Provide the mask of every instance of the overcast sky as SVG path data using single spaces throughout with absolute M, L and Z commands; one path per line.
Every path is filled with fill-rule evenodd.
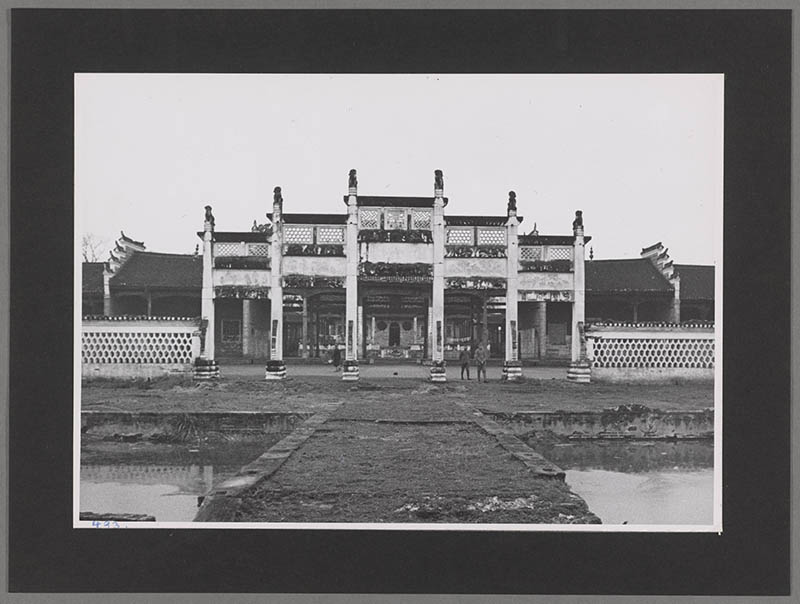
M 714 264 L 720 249 L 723 145 L 723 79 L 721 75 L 339 75 L 77 74 L 75 80 L 75 190 L 77 234 L 91 233 L 111 246 L 121 230 L 153 251 L 193 253 L 202 225 L 205 204 L 213 205 L 217 231 L 249 230 L 254 219 L 262 224 L 271 208 L 273 187 L 282 186 L 286 212 L 344 213 L 348 170 L 357 168 L 360 195 L 433 196 L 433 170 L 444 170 L 448 214 L 505 214 L 508 190 L 516 191 L 523 233 L 537 225 L 540 234 L 570 234 L 575 209 L 581 209 L 596 259 L 637 257 L 641 248 L 662 240 L 676 263 Z

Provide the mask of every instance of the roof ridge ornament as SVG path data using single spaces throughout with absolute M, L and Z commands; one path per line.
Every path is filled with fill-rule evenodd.
M 434 181 L 434 196 L 442 196 L 444 189 L 444 184 L 443 171 L 438 169 L 434 171 L 435 180 Z

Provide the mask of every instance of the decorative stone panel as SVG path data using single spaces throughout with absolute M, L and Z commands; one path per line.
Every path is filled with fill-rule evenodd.
M 313 227 L 309 226 L 284 225 L 284 243 L 288 244 L 297 243 L 313 243 Z
M 214 245 L 214 256 L 241 256 L 241 243 L 225 242 L 216 242 Z
M 360 209 L 359 211 L 360 229 L 380 229 L 380 210 L 372 209 Z
M 474 230 L 471 228 L 448 228 L 447 230 L 446 245 L 472 246 L 474 243 Z
M 270 249 L 271 245 L 268 243 L 249 243 L 247 246 L 247 252 L 249 256 L 255 256 L 268 257 L 270 254 Z
M 481 246 L 504 246 L 506 243 L 506 233 L 505 229 L 478 229 L 478 239 L 477 244 Z
M 402 230 L 407 229 L 407 215 L 405 210 L 391 209 L 387 209 L 385 213 L 385 230 Z
M 420 209 L 414 209 L 411 214 L 412 218 L 412 228 L 415 229 L 430 230 L 432 227 L 432 213 L 430 210 Z
M 535 261 L 542 260 L 543 250 L 541 246 L 519 246 L 519 259 L 523 261 Z
M 563 246 L 556 247 L 552 246 L 548 248 L 547 261 L 564 260 L 571 261 L 573 256 L 573 247 Z
M 317 227 L 317 244 L 344 244 L 344 229 L 337 227 Z

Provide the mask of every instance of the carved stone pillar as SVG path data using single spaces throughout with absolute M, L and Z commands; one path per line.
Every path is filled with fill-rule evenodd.
M 568 379 L 579 382 L 589 382 L 591 375 L 591 366 L 585 357 L 581 358 L 582 342 L 584 335 L 585 309 L 585 253 L 584 232 L 582 212 L 578 210 L 573 224 L 574 238 L 573 266 L 574 286 L 574 296 L 572 318 L 571 364 L 567 374 Z
M 358 218 L 357 195 L 357 179 L 355 170 L 351 170 L 349 176 L 347 207 L 348 212 L 346 230 L 346 280 L 345 284 L 346 292 L 345 325 L 345 361 L 343 365 L 342 379 L 346 381 L 357 381 L 359 377 L 358 354 L 358 268 L 359 261 L 358 252 Z
M 283 358 L 283 296 L 282 273 L 283 233 L 283 222 L 282 215 L 283 201 L 281 187 L 275 187 L 273 198 L 271 253 L 270 321 L 270 359 L 267 364 L 265 376 L 266 380 L 278 380 L 286 377 L 286 367 Z
M 519 220 L 516 214 L 516 193 L 509 191 L 508 216 L 506 227 L 507 236 L 506 243 L 506 280 L 507 284 L 506 293 L 505 328 L 505 357 L 503 369 L 503 378 L 509 381 L 519 381 L 522 377 L 522 366 L 519 360 L 518 341 L 518 230 Z
M 215 358 L 215 314 L 213 280 L 213 234 L 215 221 L 212 212 L 212 206 L 206 206 L 203 236 L 203 259 L 201 297 L 201 332 L 203 336 L 203 351 L 201 355 L 195 362 L 194 377 L 199 380 L 217 379 L 219 375 L 219 368 Z
M 433 244 L 433 273 L 432 296 L 432 360 L 430 372 L 431 380 L 435 382 L 446 382 L 444 355 L 445 318 L 444 313 L 444 247 L 445 239 L 444 200 L 443 196 L 444 188 L 443 174 L 440 170 L 436 170 L 435 175 L 432 230 Z

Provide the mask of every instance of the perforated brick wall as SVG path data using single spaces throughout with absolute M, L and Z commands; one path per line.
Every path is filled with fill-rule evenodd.
M 192 342 L 192 331 L 163 331 L 156 328 L 152 329 L 144 328 L 140 331 L 98 331 L 92 330 L 83 332 L 81 351 L 83 363 L 98 364 L 167 364 L 184 365 L 193 363 Z
M 593 367 L 622 368 L 714 368 L 714 340 L 712 336 L 708 338 L 626 338 L 618 337 L 610 338 L 604 337 L 592 338 Z

